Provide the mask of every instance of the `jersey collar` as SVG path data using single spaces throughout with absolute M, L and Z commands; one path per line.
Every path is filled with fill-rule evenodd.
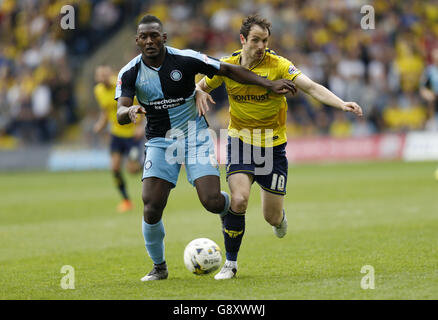
M 156 72 L 157 72 L 161 69 L 165 62 L 167 58 L 168 54 L 167 46 L 164 46 L 165 50 L 164 58 L 162 64 L 158 67 L 153 67 L 148 65 L 143 59 L 143 57 L 141 57 L 141 60 L 144 65 L 148 68 Z

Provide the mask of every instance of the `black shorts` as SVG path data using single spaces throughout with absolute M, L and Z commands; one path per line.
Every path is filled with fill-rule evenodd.
M 139 143 L 133 138 L 123 138 L 112 135 L 111 134 L 110 152 L 113 153 L 119 153 L 123 155 L 130 155 L 128 154 L 133 151 L 130 150 L 137 148 L 138 151 L 139 149 Z
M 245 143 L 238 138 L 234 138 L 228 137 L 227 152 L 227 161 L 226 172 L 227 180 L 230 175 L 238 173 L 244 173 L 252 175 L 257 183 L 265 190 L 274 194 L 285 195 L 287 182 L 288 162 L 285 149 L 287 142 L 277 146 L 268 148 L 262 147 L 256 147 Z

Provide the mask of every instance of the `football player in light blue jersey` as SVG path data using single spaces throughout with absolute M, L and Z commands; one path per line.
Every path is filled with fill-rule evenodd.
M 175 187 L 182 161 L 185 163 L 189 182 L 195 186 L 202 205 L 210 212 L 225 215 L 228 211 L 230 203 L 228 194 L 220 190 L 219 170 L 216 161 L 211 161 L 214 156 L 214 146 L 210 135 L 204 133 L 208 126 L 205 118 L 198 115 L 195 100 L 195 75 L 200 73 L 212 76 L 216 74 L 229 77 L 238 82 L 262 86 L 278 94 L 294 92 L 295 88 L 291 81 L 284 79 L 273 81 L 260 77 L 240 66 L 224 63 L 200 53 L 190 50 L 181 50 L 165 46 L 167 35 L 163 30 L 162 22 L 156 16 L 146 15 L 140 21 L 137 28 L 136 43 L 142 53 L 121 69 L 117 83 L 115 98 L 118 102 L 117 118 L 120 124 L 135 123 L 137 113 L 145 114 L 147 119 L 146 132 L 146 155 L 142 180 L 143 186 L 142 197 L 144 205 L 143 232 L 147 251 L 154 264 L 152 271 L 140 280 L 145 281 L 166 279 L 168 275 L 164 252 L 164 238 L 165 234 L 162 217 L 171 189 Z M 174 147 L 185 150 L 181 158 L 169 157 Z M 135 95 L 140 105 L 132 105 Z M 191 126 L 196 128 L 190 131 Z

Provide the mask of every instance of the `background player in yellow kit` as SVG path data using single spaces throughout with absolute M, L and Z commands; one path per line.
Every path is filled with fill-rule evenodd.
M 128 195 L 126 184 L 122 174 L 122 165 L 125 155 L 127 158 L 126 166 L 129 173 L 138 173 L 141 169 L 141 165 L 139 161 L 139 143 L 145 131 L 141 120 L 135 124 L 119 125 L 116 115 L 117 111 L 117 101 L 114 100 L 114 94 L 116 86 L 117 77 L 109 66 L 98 66 L 95 72 L 95 79 L 97 83 L 94 89 L 94 93 L 97 101 L 101 109 L 101 112 L 98 120 L 94 126 L 94 132 L 99 133 L 110 124 L 111 141 L 110 145 L 111 159 L 111 168 L 116 185 L 123 199 L 117 208 L 119 212 L 125 212 L 132 209 L 133 205 Z
M 285 96 L 274 94 L 259 86 L 240 84 L 226 77 L 216 76 L 212 78 L 205 77 L 196 85 L 200 89 L 209 92 L 225 83 L 230 105 L 230 121 L 228 129 L 228 138 L 227 178 L 231 193 L 231 206 L 228 214 L 222 218 L 223 231 L 226 253 L 226 261 L 221 271 L 215 276 L 216 280 L 233 278 L 237 271 L 237 256 L 245 229 L 245 215 L 252 184 L 255 180 L 261 186 L 262 208 L 265 220 L 273 226 L 274 233 L 280 238 L 284 237 L 287 231 L 287 221 L 283 205 L 286 191 L 288 163 L 285 148 L 287 140 L 286 133 L 286 119 L 287 105 Z M 260 76 L 273 80 L 285 78 L 292 80 L 298 88 L 324 104 L 346 111 L 362 116 L 361 107 L 354 102 L 345 102 L 339 98 L 326 88 L 314 82 L 306 76 L 288 60 L 276 54 L 267 47 L 271 23 L 253 14 L 243 21 L 240 32 L 240 40 L 243 48 L 220 60 L 229 63 L 244 66 Z M 207 101 L 213 101 L 208 94 L 197 100 L 198 111 L 203 114 L 208 110 Z M 263 169 L 269 168 L 268 172 L 262 169 L 256 155 L 264 155 Z

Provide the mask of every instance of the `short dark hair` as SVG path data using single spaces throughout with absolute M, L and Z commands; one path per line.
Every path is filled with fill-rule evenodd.
M 141 24 L 154 23 L 158 23 L 161 29 L 163 29 L 163 25 L 160 19 L 155 16 L 151 15 L 146 15 L 142 17 L 138 24 L 139 27 Z
M 242 25 L 239 33 L 243 35 L 246 40 L 253 25 L 257 25 L 264 29 L 268 30 L 269 35 L 271 35 L 271 24 L 268 20 L 261 18 L 258 14 L 254 14 L 249 16 L 242 21 Z

